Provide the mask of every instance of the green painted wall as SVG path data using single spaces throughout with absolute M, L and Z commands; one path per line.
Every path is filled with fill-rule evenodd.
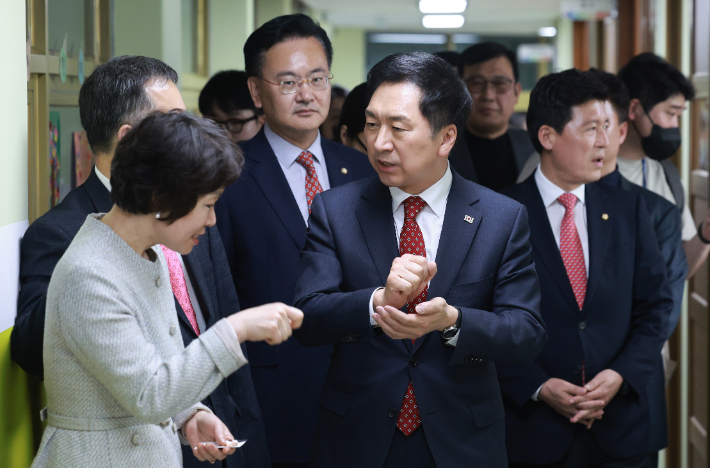
M 366 80 L 366 44 L 365 31 L 358 29 L 340 28 L 336 28 L 330 36 L 334 53 L 332 68 L 331 67 L 334 78 L 333 83 L 346 87 L 349 90 Z

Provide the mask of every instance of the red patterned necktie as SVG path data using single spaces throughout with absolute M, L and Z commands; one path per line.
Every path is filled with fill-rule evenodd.
M 574 208 L 578 198 L 573 193 L 565 193 L 557 199 L 565 207 L 565 213 L 561 223 L 560 246 L 561 256 L 569 279 L 580 311 L 583 306 L 585 298 L 587 283 L 587 279 L 583 249 L 578 233 L 574 218 Z
M 305 183 L 306 193 L 309 215 L 311 211 L 311 205 L 316 194 L 321 193 L 323 190 L 319 182 L 313 159 L 313 154 L 307 151 L 303 151 L 296 160 L 300 164 L 306 169 Z
M 173 292 L 179 303 L 186 315 L 195 332 L 199 337 L 200 331 L 196 318 L 196 314 L 191 303 L 182 267 L 177 252 L 173 251 L 165 246 L 161 245 L 163 251 L 167 262 L 170 275 L 170 280 Z
M 401 232 L 399 245 L 400 255 L 409 254 L 426 257 L 426 253 L 424 239 L 416 218 L 420 211 L 426 206 L 426 202 L 417 196 L 411 196 L 404 201 L 405 217 Z M 400 411 L 397 427 L 405 436 L 411 435 L 421 424 L 421 420 L 412 382 L 410 381 L 407 388 Z M 417 304 L 426 301 L 428 290 L 427 286 L 415 300 L 406 304 L 406 310 L 408 314 L 416 313 L 415 308 Z

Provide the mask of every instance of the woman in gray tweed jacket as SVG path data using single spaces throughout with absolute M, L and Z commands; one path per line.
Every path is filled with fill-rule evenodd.
M 224 188 L 238 177 L 244 160 L 239 150 L 219 128 L 209 122 L 186 113 L 151 114 L 126 134 L 119 144 L 111 166 L 113 209 L 107 214 L 91 214 L 56 267 L 48 288 L 44 345 L 45 386 L 48 399 L 48 423 L 33 467 L 182 467 L 180 440 L 195 447 L 194 454 L 201 460 L 225 459 L 235 448 L 217 449 L 233 439 L 225 425 L 200 402 L 225 378 L 247 362 L 239 344 L 246 340 L 279 343 L 287 339 L 302 320 L 301 311 L 281 304 L 271 304 L 237 313 L 216 323 L 185 348 L 178 327 L 169 271 L 163 251 L 164 246 L 180 254 L 188 254 L 208 227 L 215 224 L 214 204 Z

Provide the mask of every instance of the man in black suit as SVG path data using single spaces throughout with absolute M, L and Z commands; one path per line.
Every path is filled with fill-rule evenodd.
M 320 137 L 319 130 L 329 111 L 332 47 L 325 31 L 305 15 L 298 14 L 278 17 L 264 24 L 249 37 L 244 47 L 246 70 L 252 97 L 257 107 L 263 109 L 266 122 L 261 131 L 251 140 L 241 143 L 246 162 L 241 178 L 226 189 L 216 206 L 218 227 L 223 240 L 240 303 L 245 308 L 276 301 L 292 305 L 300 252 L 305 244 L 306 229 L 313 196 L 321 191 L 372 175 L 374 171 L 360 152 Z M 330 360 L 331 347 L 305 348 L 292 339 L 278 346 L 248 345 L 252 375 L 263 416 L 270 456 L 274 466 L 307 466 L 318 414 L 318 401 Z
M 531 363 L 546 341 L 545 329 L 539 315 L 539 287 L 531 259 L 526 210 L 517 202 L 464 179 L 449 167 L 448 156 L 472 104 L 464 86 L 445 60 L 422 52 L 392 55 L 379 62 L 368 74 L 368 102 L 365 130 L 369 159 L 379 175 L 316 196 L 301 262 L 296 301 L 305 314 L 298 341 L 310 346 L 334 344 L 333 358 L 321 396 L 317 434 L 311 462 L 313 467 L 382 467 L 389 468 L 472 467 L 506 468 L 502 401 L 494 362 Z
M 143 117 L 150 112 L 186 108 L 176 85 L 178 78 L 176 72 L 160 60 L 137 56 L 115 57 L 97 68 L 81 87 L 79 102 L 82 123 L 95 156 L 96 165 L 85 182 L 67 195 L 61 203 L 32 223 L 21 242 L 20 289 L 17 318 L 11 337 L 11 357 L 30 374 L 43 376 L 42 356 L 46 297 L 49 281 L 55 266 L 90 213 L 108 212 L 112 206 L 110 191 L 110 167 L 117 142 Z M 175 303 L 184 344 L 188 344 L 203 331 L 220 319 L 240 310 L 217 227 L 209 227 L 201 241 L 189 255 L 180 257 L 192 309 L 188 317 L 176 297 Z M 236 439 L 247 439 L 248 443 L 221 462 L 223 467 L 263 467 L 269 464 L 262 422 L 248 366 L 244 367 L 223 381 L 203 403 L 223 421 Z M 203 466 L 193 454 L 190 446 L 182 445 L 184 467 Z
M 647 388 L 657 366 L 673 304 L 665 267 L 643 198 L 639 194 L 592 182 L 599 180 L 609 140 L 608 90 L 594 75 L 573 69 L 543 77 L 532 92 L 528 117 L 528 129 L 542 160 L 532 177 L 504 193 L 528 206 L 533 256 L 542 291 L 541 313 L 550 333 L 547 345 L 533 364 L 497 366 L 506 406 L 506 444 L 512 467 L 648 467 L 650 416 Z
M 472 45 L 462 53 L 459 68 L 459 73 L 473 99 L 473 106 L 462 135 L 460 135 L 449 157 L 452 167 L 462 176 L 493 190 L 498 191 L 515 184 L 517 176 L 523 168 L 527 160 L 535 151 L 528 135 L 524 130 L 509 128 L 509 121 L 522 91 L 516 54 L 501 44 L 489 42 Z

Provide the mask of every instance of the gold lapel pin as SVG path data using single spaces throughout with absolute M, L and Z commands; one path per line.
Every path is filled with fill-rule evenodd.
M 341 167 L 341 173 L 343 174 L 347 174 L 348 172 L 347 168 L 343 167 L 342 169 Z
M 606 221 L 607 220 L 609 219 L 609 215 L 607 213 L 603 213 L 601 216 L 602 219 Z
M 468 215 L 465 215 L 464 217 L 464 221 L 471 224 L 474 220 L 474 218 Z

